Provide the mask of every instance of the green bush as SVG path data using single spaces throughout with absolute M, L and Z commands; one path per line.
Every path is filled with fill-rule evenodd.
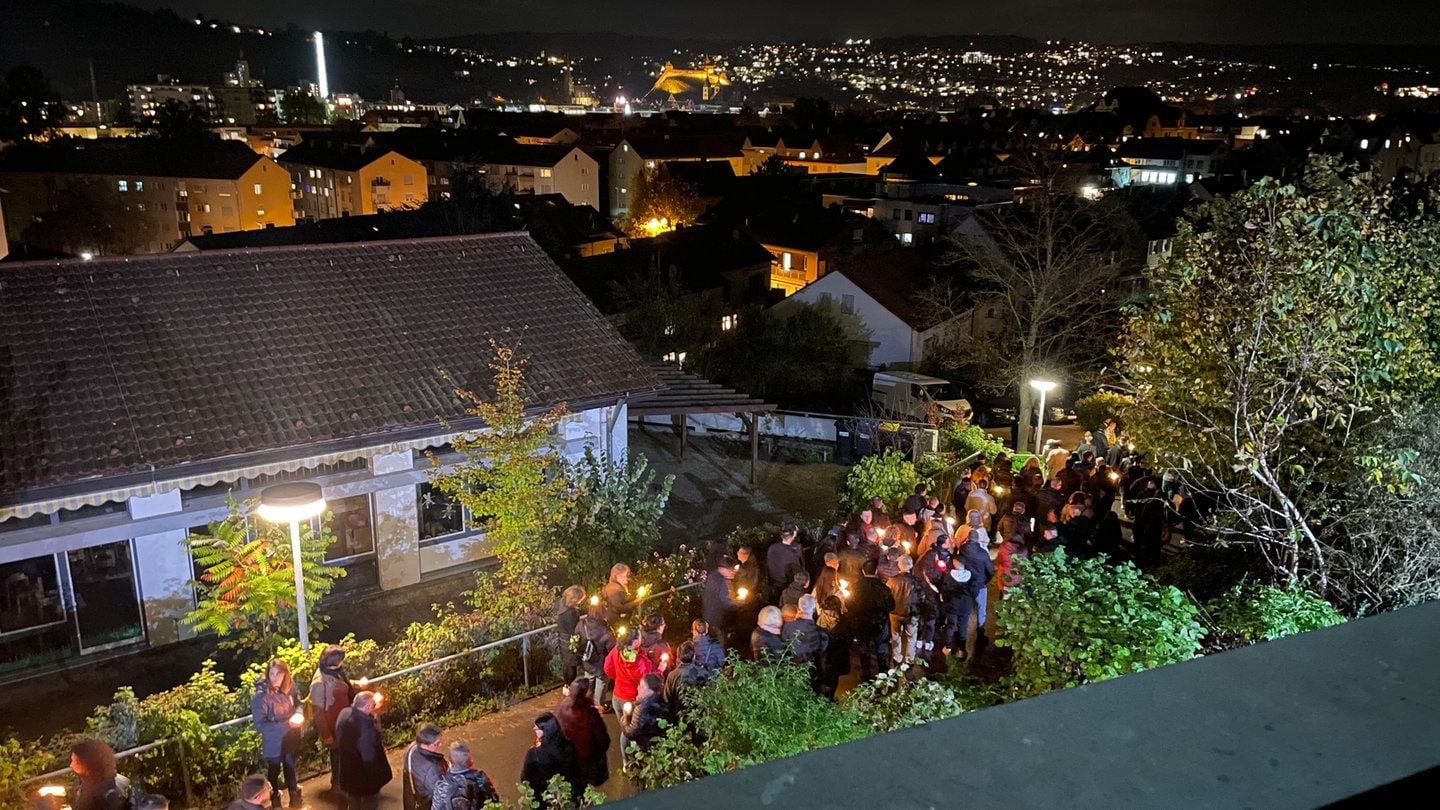
M 1172 585 L 1187 594 L 1198 603 L 1205 604 L 1221 596 L 1248 579 L 1266 575 L 1265 563 L 1251 547 L 1239 545 L 1194 544 L 1166 560 L 1150 573 L 1162 584 Z
M 650 752 L 637 754 L 636 782 L 645 789 L 653 789 L 849 741 L 870 733 L 859 713 L 834 704 L 816 695 L 810 688 L 808 670 L 789 663 L 764 666 L 731 656 L 726 673 L 704 688 L 687 693 L 686 721 L 666 734 Z M 708 739 L 702 747 L 694 743 L 690 722 Z
M 944 448 L 959 460 L 978 452 L 985 454 L 987 458 L 992 460 L 999 454 L 1006 451 L 1005 445 L 999 438 L 988 433 L 976 425 L 966 425 L 953 421 L 947 421 L 940 428 Z
M 25 807 L 23 782 L 35 776 L 67 765 L 69 761 L 62 761 L 59 754 L 52 752 L 65 750 L 59 747 L 48 749 L 38 741 L 21 741 L 11 738 L 2 738 L 0 742 L 0 807 Z
M 996 605 L 996 617 L 1001 636 L 995 644 L 1013 648 L 1014 686 L 1021 697 L 1110 678 L 1192 658 L 1199 652 L 1203 633 L 1196 606 L 1178 589 L 1156 583 L 1132 565 L 1109 566 L 1102 559 L 1072 561 L 1059 551 L 1016 562 L 1026 587 L 1010 591 L 1010 598 Z
M 868 506 L 872 498 L 881 497 L 892 512 L 898 512 L 903 499 L 912 493 L 920 478 L 915 466 L 902 455 L 894 450 L 887 450 L 884 454 L 868 456 L 854 465 L 846 476 L 844 491 L 841 497 L 842 506 L 852 511 Z
M 855 687 L 845 694 L 841 702 L 842 708 L 855 712 L 871 733 L 883 733 L 956 716 L 966 710 L 956 693 L 941 683 L 926 679 L 908 679 L 905 669 L 896 668 L 880 674 L 876 677 Z
M 1113 418 L 1119 421 L 1126 410 L 1134 406 L 1133 397 L 1106 390 L 1102 390 L 1076 400 L 1075 407 L 1078 417 L 1078 424 L 1084 428 L 1093 431 L 1099 430 L 1103 427 L 1105 418 Z
M 604 580 L 613 562 L 645 557 L 659 538 L 659 526 L 675 477 L 669 474 L 657 482 L 657 472 L 648 468 L 648 461 L 642 454 L 619 465 L 597 456 L 588 444 L 580 461 L 566 464 L 563 473 L 570 486 L 570 503 L 557 530 L 557 543 L 564 551 L 571 580 L 580 582 Z
M 1207 607 L 1216 623 L 1216 633 L 1221 639 L 1245 643 L 1269 640 L 1343 623 L 1344 618 L 1334 607 L 1324 600 L 1303 590 L 1286 590 L 1267 585 L 1247 582 L 1236 586 L 1227 593 L 1209 603 Z

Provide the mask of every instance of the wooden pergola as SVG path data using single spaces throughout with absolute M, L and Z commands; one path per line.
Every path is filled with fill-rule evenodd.
M 698 414 L 735 413 L 748 425 L 750 452 L 750 483 L 755 483 L 758 457 L 758 420 L 760 414 L 775 411 L 775 405 L 688 373 L 668 362 L 654 361 L 650 366 L 665 385 L 663 389 L 631 402 L 628 408 L 629 416 L 636 417 L 669 415 L 680 417 L 680 458 L 684 459 L 688 443 L 688 416 Z

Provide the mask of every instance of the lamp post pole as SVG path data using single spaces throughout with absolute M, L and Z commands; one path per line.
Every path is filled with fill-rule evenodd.
M 1056 387 L 1056 382 L 1036 379 L 1030 381 L 1031 387 L 1038 391 L 1040 396 L 1035 437 L 1035 455 L 1040 455 L 1042 447 L 1041 443 L 1046 412 L 1046 400 L 1048 392 Z
M 300 534 L 300 522 L 323 513 L 326 505 L 321 487 L 315 483 L 293 482 L 266 487 L 261 494 L 259 510 L 260 516 L 273 522 L 289 524 L 298 622 L 298 637 L 302 650 L 309 650 L 308 627 L 308 616 L 303 574 L 303 561 Z
M 293 567 L 296 595 L 296 601 L 298 616 L 298 630 L 301 649 L 308 651 L 309 647 L 308 632 L 308 620 L 307 605 L 304 584 L 299 519 L 292 519 L 290 524 Z

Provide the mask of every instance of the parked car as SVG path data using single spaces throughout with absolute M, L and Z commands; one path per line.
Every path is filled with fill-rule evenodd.
M 1017 421 L 1020 406 L 1018 391 L 998 392 L 994 389 L 974 384 L 967 388 L 961 384 L 967 391 L 967 397 L 973 411 L 971 421 L 982 427 L 1003 427 Z M 1079 419 L 1071 401 L 1065 398 L 1047 397 L 1045 423 L 1050 425 L 1074 423 Z

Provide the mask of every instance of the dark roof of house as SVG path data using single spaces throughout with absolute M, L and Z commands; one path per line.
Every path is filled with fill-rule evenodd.
M 495 143 L 476 153 L 475 158 L 476 162 L 488 164 L 545 167 L 552 167 L 559 163 L 579 147 L 573 144 L 521 144 L 513 142 Z
M 732 165 L 729 161 L 710 161 L 669 161 L 662 165 L 671 178 L 691 184 L 701 197 L 723 196 L 734 188 L 737 178 Z
M 737 131 L 734 135 L 714 135 L 707 133 L 691 133 L 655 136 L 628 136 L 624 139 L 636 153 L 643 158 L 660 160 L 671 159 L 722 158 L 743 157 L 742 147 L 746 133 Z
M 283 164 L 313 166 L 345 171 L 356 171 L 395 151 L 382 144 L 373 145 L 338 140 L 306 139 L 296 146 L 289 149 L 279 156 L 278 161 Z
M 1211 139 L 1157 138 L 1132 138 L 1121 145 L 1116 155 L 1121 158 L 1180 159 L 1187 155 L 1210 155 L 1227 147 L 1224 141 Z
M 876 248 L 864 252 L 854 260 L 834 270 L 851 281 L 879 304 L 917 331 L 925 331 L 940 322 L 942 313 L 921 304 L 920 294 L 931 282 L 934 270 L 930 263 L 913 250 L 897 248 Z
M 630 279 L 668 270 L 673 265 L 680 282 L 689 294 L 726 287 L 731 284 L 730 273 L 764 269 L 767 273 L 773 258 L 770 252 L 743 231 L 717 224 L 681 228 L 655 237 L 631 239 L 626 248 L 609 253 L 574 260 L 564 266 L 571 279 L 607 312 L 616 309 L 612 285 L 629 283 Z
M 0 160 L 0 172 L 32 172 L 66 174 L 126 175 L 146 177 L 237 179 L 264 157 L 241 142 L 213 139 L 171 141 L 152 138 L 116 138 L 116 139 L 76 141 L 60 140 L 44 144 L 20 143 L 5 150 Z
M 864 224 L 865 217 L 854 219 L 852 215 L 838 209 L 813 207 L 799 207 L 786 212 L 771 212 L 767 215 L 754 217 L 745 229 L 755 239 L 762 244 L 807 251 L 817 251 L 829 244 L 843 231 L 855 224 Z
M 160 475 L 206 471 L 436 435 L 442 418 L 456 429 L 478 427 L 441 373 L 481 395 L 490 391 L 490 338 L 514 345 L 528 358 L 527 396 L 534 408 L 565 400 L 577 409 L 660 388 L 659 379 L 526 233 L 508 233 L 420 240 L 15 264 L 0 277 L 0 447 L 0 504 L 153 480 Z

